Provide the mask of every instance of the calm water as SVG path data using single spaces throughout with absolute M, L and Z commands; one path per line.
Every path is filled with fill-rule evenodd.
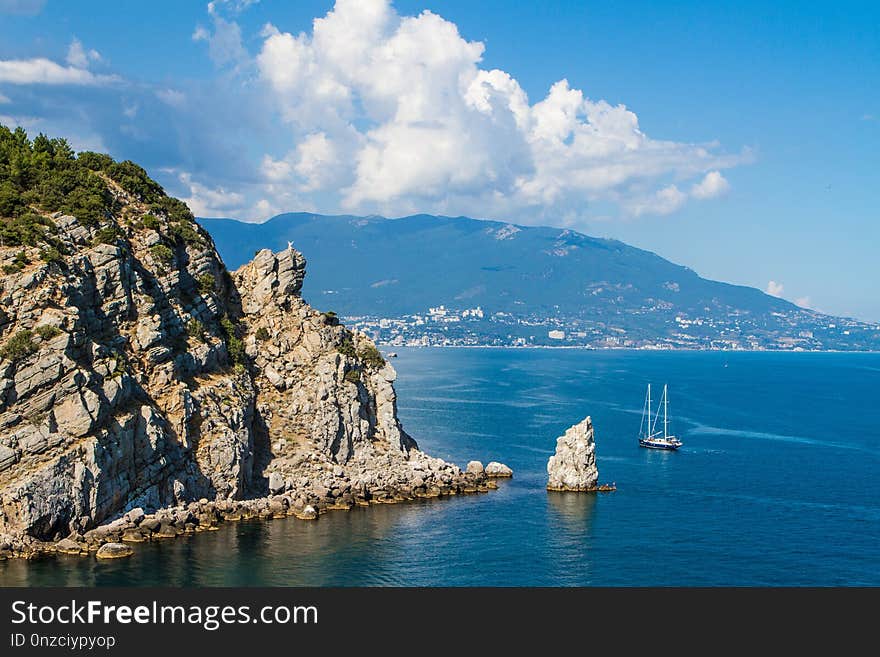
M 227 525 L 219 531 L 138 547 L 133 559 L 109 563 L 66 557 L 30 563 L 15 561 L 0 563 L 0 585 L 653 585 L 880 585 L 880 403 L 880 354 L 655 353 L 559 350 L 405 349 L 396 361 L 401 418 L 425 450 L 463 465 L 471 458 L 503 461 L 515 470 L 515 478 L 490 495 L 329 513 L 313 524 L 292 519 Z M 607 495 L 547 494 L 545 466 L 561 431 L 590 414 L 596 427 L 600 481 L 616 481 L 619 491 Z M 638 449 L 636 438 L 646 382 L 669 383 L 674 428 L 686 444 L 677 454 Z

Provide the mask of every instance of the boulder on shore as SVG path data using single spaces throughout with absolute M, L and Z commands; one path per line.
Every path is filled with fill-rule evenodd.
M 96 554 L 96 559 L 112 559 L 130 557 L 133 553 L 133 549 L 128 545 L 121 543 L 106 543 L 99 548 Z
M 554 491 L 591 491 L 596 490 L 598 479 L 598 472 L 595 459 L 595 451 L 594 432 L 590 416 L 571 427 L 557 441 L 556 452 L 549 460 L 547 465 L 548 477 L 547 489 Z
M 482 462 L 474 460 L 467 463 L 466 472 L 471 474 L 480 475 L 484 473 L 484 468 Z
M 55 544 L 56 552 L 63 554 L 70 554 L 77 555 L 81 553 L 82 549 L 78 543 L 68 537 L 61 540 Z
M 295 513 L 296 517 L 302 520 L 316 520 L 318 516 L 316 509 L 310 505 L 306 505 L 302 510 Z

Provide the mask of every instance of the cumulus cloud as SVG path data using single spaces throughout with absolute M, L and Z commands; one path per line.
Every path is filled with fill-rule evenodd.
M 25 60 L 0 60 L 0 82 L 21 85 L 41 84 L 46 85 L 64 85 L 97 86 L 110 84 L 119 80 L 117 76 L 96 74 L 86 69 L 73 66 L 64 66 L 45 58 L 36 58 Z
M 700 182 L 693 185 L 690 191 L 691 196 L 698 199 L 710 199 L 724 194 L 728 191 L 730 187 L 729 183 L 719 171 L 710 171 Z
M 191 174 L 187 172 L 178 172 L 178 179 L 189 191 L 189 195 L 183 199 L 197 216 L 229 216 L 242 211 L 245 199 L 241 193 L 227 190 L 221 187 L 210 188 L 193 180 Z
M 44 57 L 24 60 L 0 60 L 0 82 L 22 85 L 62 85 L 85 86 L 104 86 L 120 80 L 117 76 L 96 74 L 88 70 L 90 64 L 101 60 L 100 54 L 94 49 L 87 50 L 79 39 L 73 37 L 66 56 L 67 67 Z
M 210 79 L 114 84 L 120 78 L 91 71 L 100 56 L 75 39 L 63 64 L 44 59 L 0 61 L 0 82 L 32 86 L 18 112 L 46 117 L 65 130 L 56 134 L 100 135 L 113 156 L 136 159 L 158 175 L 171 192 L 192 200 L 195 212 L 264 219 L 272 212 L 296 210 L 400 215 L 420 211 L 579 227 L 586 221 L 673 214 L 693 199 L 712 199 L 730 187 L 721 172 L 750 160 L 749 152 L 727 153 L 717 144 L 665 140 L 643 132 L 634 109 L 592 97 L 563 79 L 548 78 L 548 90 L 532 99 L 509 72 L 483 66 L 485 44 L 464 38 L 454 23 L 430 11 L 408 16 L 399 14 L 387 0 L 341 0 L 302 33 L 280 24 L 267 24 L 256 34 L 247 33 L 236 17 L 254 3 L 248 0 L 216 0 L 209 4 L 202 24 L 193 26 L 192 39 L 203 45 L 219 72 Z
M 799 297 L 799 298 L 795 299 L 795 304 L 801 308 L 810 309 L 812 308 L 811 302 L 811 298 L 809 296 Z
M 625 208 L 631 216 L 637 217 L 645 214 L 666 215 L 673 213 L 682 207 L 688 199 L 688 195 L 680 190 L 674 184 L 659 190 L 650 196 L 634 198 L 625 202 Z
M 781 297 L 784 290 L 784 285 L 780 282 L 769 280 L 765 291 L 767 294 L 776 297 Z
M 0 94 L 0 104 L 7 104 L 11 102 L 11 100 L 6 96 L 1 93 Z
M 552 85 L 546 97 L 532 104 L 519 83 L 504 71 L 480 68 L 485 44 L 464 39 L 455 24 L 427 10 L 416 16 L 400 16 L 386 0 L 338 0 L 328 15 L 314 20 L 311 33 L 292 34 L 270 24 L 264 27 L 256 65 L 271 102 L 289 126 L 289 143 L 285 153 L 265 155 L 261 169 L 274 184 L 283 180 L 301 191 L 339 190 L 339 205 L 351 210 L 399 213 L 415 209 L 501 216 L 540 216 L 561 211 L 583 215 L 594 201 L 617 203 L 630 215 L 668 214 L 680 208 L 690 196 L 702 199 L 719 195 L 729 187 L 719 170 L 742 162 L 748 156 L 721 154 L 715 144 L 694 144 L 653 139 L 642 132 L 636 114 L 624 106 L 590 99 L 563 79 Z M 671 181 L 702 177 L 687 194 Z

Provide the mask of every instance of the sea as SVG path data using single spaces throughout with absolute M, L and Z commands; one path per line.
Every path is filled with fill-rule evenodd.
M 133 558 L 108 562 L 74 556 L 0 562 L 0 585 L 7 586 L 744 586 L 880 586 L 880 354 L 825 353 L 592 351 L 572 349 L 400 348 L 395 360 L 400 417 L 423 450 L 464 466 L 469 460 L 500 461 L 514 469 L 514 477 L 491 493 L 327 513 L 314 523 L 292 519 L 231 523 L 214 532 L 137 546 Z M 609 494 L 546 492 L 546 465 L 559 435 L 587 415 L 594 423 L 600 482 L 615 482 L 617 490 Z M 647 383 L 657 392 L 668 383 L 671 428 L 685 443 L 677 453 L 640 449 L 637 438 Z

